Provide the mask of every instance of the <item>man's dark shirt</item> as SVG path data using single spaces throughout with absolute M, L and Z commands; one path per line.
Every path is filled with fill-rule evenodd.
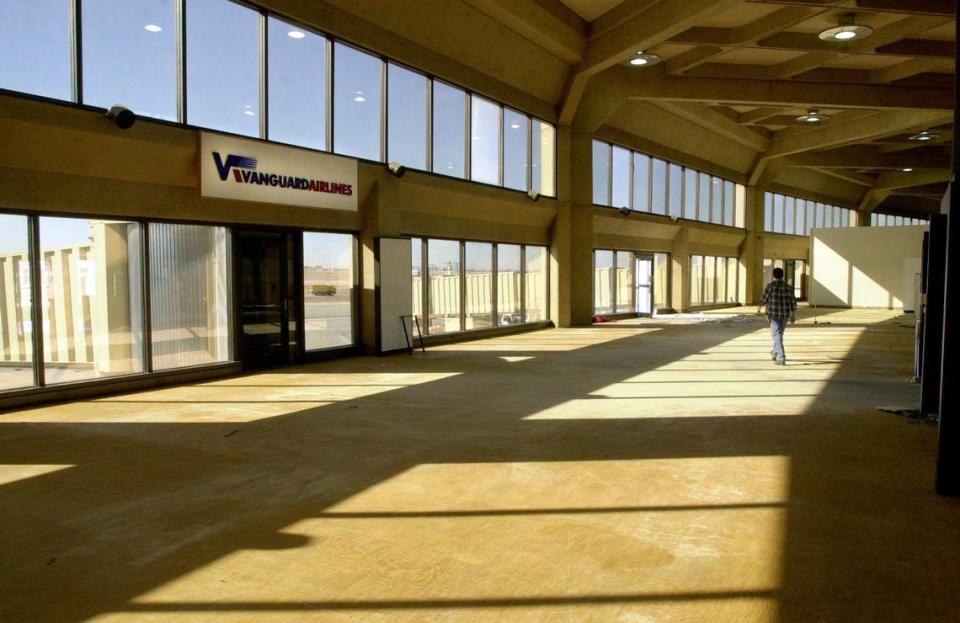
M 760 300 L 760 305 L 765 305 L 767 315 L 776 318 L 788 318 L 796 308 L 796 301 L 794 295 L 794 288 L 784 280 L 775 280 L 767 285 Z

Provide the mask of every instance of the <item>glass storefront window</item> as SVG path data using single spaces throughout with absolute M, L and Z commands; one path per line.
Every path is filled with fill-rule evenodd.
M 422 330 L 424 325 L 423 312 L 423 281 L 424 277 L 423 270 L 423 241 L 419 238 L 411 238 L 411 245 L 412 297 L 412 313 L 416 318 Z
M 355 242 L 353 234 L 303 232 L 304 347 L 307 351 L 347 346 L 354 344 L 353 329 Z
M 669 189 L 668 193 L 669 199 L 669 215 L 680 218 L 682 211 L 683 185 L 682 172 L 681 166 L 670 163 L 669 168 Z
M 641 154 L 633 153 L 633 209 L 642 212 L 650 212 L 650 157 Z
M 433 172 L 459 178 L 466 178 L 466 116 L 467 96 L 464 91 L 434 80 L 433 90 Z
M 612 195 L 610 205 L 615 208 L 630 207 L 630 153 L 628 150 L 615 146 L 612 149 Z
M 703 257 L 694 255 L 690 257 L 690 303 L 692 307 L 703 303 Z
M 724 190 L 723 224 L 729 226 L 735 226 L 735 187 L 733 182 L 724 180 L 723 184 Z
M 616 293 L 615 308 L 617 313 L 626 313 L 636 311 L 634 301 L 635 289 L 634 268 L 634 256 L 632 252 L 616 251 Z
M 654 253 L 654 305 L 655 309 L 668 309 L 670 256 L 666 253 Z
M 684 168 L 684 182 L 683 215 L 684 219 L 697 220 L 697 192 L 698 188 L 697 179 L 697 171 L 689 168 Z
M 593 140 L 592 145 L 592 158 L 593 174 L 592 181 L 593 203 L 597 205 L 609 205 L 610 201 L 609 187 L 610 179 L 610 153 L 611 149 L 609 145 L 600 141 Z
M 0 88 L 68 101 L 73 100 L 73 69 L 72 0 L 7 0 L 0 2 L 0 58 L 5 59 L 0 65 Z
M 548 320 L 550 316 L 547 307 L 548 280 L 547 282 L 549 255 L 546 247 L 536 246 L 524 246 L 524 287 L 525 297 L 524 322 L 535 322 Z
M 34 386 L 33 352 L 32 293 L 29 251 L 28 216 L 0 214 L 0 285 L 0 363 L 0 391 Z
M 388 67 L 388 161 L 423 170 L 427 170 L 427 137 L 429 90 L 429 80 L 424 76 L 391 63 Z
M 613 273 L 615 269 L 614 264 L 614 251 L 600 250 L 595 250 L 594 287 L 594 294 L 595 298 L 594 307 L 596 316 L 614 313 Z
M 149 227 L 150 287 L 153 368 L 157 370 L 222 362 L 231 359 L 230 319 L 232 302 L 230 273 L 229 234 L 227 228 L 195 225 L 151 223 Z
M 321 150 L 328 150 L 327 135 L 327 38 L 270 16 L 267 23 L 268 35 L 268 94 L 269 98 L 268 119 L 268 136 L 270 140 Z
M 712 304 L 716 302 L 716 290 L 715 292 L 716 277 L 715 272 L 716 258 L 712 256 L 705 256 L 704 261 L 703 294 L 702 304 Z
M 474 95 L 471 100 L 471 180 L 496 185 L 500 184 L 500 168 L 501 164 L 500 143 L 501 107 L 497 104 Z
M 521 259 L 521 249 L 520 245 L 497 244 L 497 307 L 499 324 L 503 326 L 519 324 L 523 321 L 521 303 L 522 282 Z
M 144 371 L 143 328 L 141 234 L 140 224 L 120 221 L 43 217 L 39 219 L 41 259 L 41 308 L 43 323 L 44 378 L 47 384 L 79 381 Z
M 665 215 L 667 212 L 667 162 L 654 158 L 652 162 L 651 177 L 652 175 L 651 185 L 652 189 L 651 198 L 651 211 L 655 214 Z
M 83 100 L 85 104 L 109 109 L 113 104 L 122 104 L 140 116 L 176 121 L 178 116 L 177 96 L 178 62 L 178 31 L 176 2 L 172 0 L 141 0 L 137 2 L 119 2 L 115 0 L 83 0 L 82 7 Z
M 488 328 L 493 326 L 493 247 L 492 243 L 469 242 L 465 244 L 465 330 Z
M 705 222 L 710 222 L 711 191 L 712 187 L 710 175 L 701 172 L 699 176 L 699 207 L 698 220 Z
M 503 187 L 519 190 L 527 190 L 528 131 L 528 119 L 525 115 L 504 107 L 503 114 Z
M 429 303 L 429 334 L 441 334 L 461 331 L 460 313 L 461 305 L 461 256 L 460 241 L 429 239 L 428 245 Z

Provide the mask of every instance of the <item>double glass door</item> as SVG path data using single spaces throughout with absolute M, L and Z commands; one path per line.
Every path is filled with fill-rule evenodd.
M 299 286 L 301 279 L 301 237 L 294 232 L 235 230 L 234 249 L 238 305 L 238 329 L 240 358 L 247 370 L 285 365 L 298 360 L 299 335 L 301 328 Z
M 654 257 L 636 254 L 636 258 L 635 280 L 636 294 L 635 298 L 636 304 L 636 311 L 638 315 L 652 315 L 653 311 L 653 295 Z

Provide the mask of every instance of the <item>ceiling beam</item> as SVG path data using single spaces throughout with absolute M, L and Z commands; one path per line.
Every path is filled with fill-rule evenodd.
M 952 171 L 949 169 L 932 169 L 924 171 L 918 171 L 910 173 L 895 172 L 885 173 L 879 176 L 874 187 L 877 190 L 893 191 L 894 190 L 944 182 L 949 182 L 952 176 Z
M 865 175 L 856 173 L 847 169 L 830 169 L 815 167 L 811 169 L 826 175 L 864 187 L 871 188 L 875 182 L 875 178 Z
M 868 80 L 873 83 L 885 83 L 892 82 L 916 75 L 950 68 L 954 65 L 952 61 L 933 58 L 915 58 L 885 68 L 868 71 Z
M 739 114 L 738 121 L 743 124 L 752 124 L 759 123 L 767 119 L 781 115 L 790 111 L 792 109 L 785 107 L 759 107 L 753 110 Z
M 622 92 L 626 97 L 655 100 L 686 100 L 713 103 L 752 105 L 778 105 L 792 108 L 814 106 L 858 109 L 953 110 L 953 93 L 951 89 L 906 88 L 888 85 L 849 85 L 839 88 L 812 83 L 791 81 L 731 80 L 669 76 L 659 66 L 638 72 L 622 67 L 609 71 L 611 80 L 622 83 Z
M 859 203 L 857 209 L 858 213 L 863 214 L 870 214 L 886 200 L 890 194 L 888 191 L 882 191 L 874 189 L 868 189 L 864 194 Z
M 684 0 L 684 2 L 661 2 L 653 5 L 589 42 L 583 60 L 572 69 L 560 110 L 560 125 L 571 125 L 590 78 L 603 70 L 611 68 L 635 55 L 638 51 L 645 50 L 674 36 L 703 20 L 723 12 L 740 4 L 742 0 Z
M 666 61 L 666 73 L 673 75 L 681 74 L 702 64 L 708 60 L 724 52 L 724 48 L 717 46 L 698 46 L 676 56 Z
M 955 43 L 948 41 L 906 38 L 880 46 L 874 50 L 853 48 L 852 44 L 830 43 L 820 40 L 816 33 L 779 32 L 757 42 L 755 47 L 807 52 L 812 51 L 886 55 L 914 57 L 934 57 L 949 60 L 954 58 Z M 691 45 L 717 45 L 723 47 L 739 47 L 729 42 L 729 29 L 709 27 L 695 27 L 668 39 L 668 43 Z
M 932 169 L 947 168 L 951 165 L 949 152 L 936 154 L 916 154 L 886 155 L 871 153 L 857 154 L 853 153 L 808 152 L 793 155 L 790 159 L 788 166 L 795 166 L 814 167 L 822 169 L 884 169 L 897 170 L 907 167 L 918 169 Z
M 756 151 L 765 151 L 769 145 L 769 138 L 761 132 L 744 126 L 722 114 L 712 110 L 700 104 L 688 102 L 679 102 L 659 101 L 658 105 L 669 112 L 689 122 L 696 124 L 740 145 Z
M 517 33 L 568 63 L 575 64 L 582 61 L 586 46 L 587 25 L 583 21 L 579 29 L 572 27 L 569 23 L 535 2 L 517 2 L 513 0 L 465 0 L 465 2 Z

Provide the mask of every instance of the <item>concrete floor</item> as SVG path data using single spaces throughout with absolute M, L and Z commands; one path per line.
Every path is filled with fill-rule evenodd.
M 628 321 L 583 329 L 553 330 L 437 348 L 424 355 L 350 359 L 211 382 L 0 415 L 0 620 L 13 622 L 356 621 L 585 621 L 639 623 L 662 621 L 960 621 L 960 501 L 935 497 L 932 491 L 936 428 L 875 410 L 879 406 L 914 406 L 920 387 L 911 384 L 912 319 L 881 311 L 832 311 L 814 326 L 808 312 L 787 334 L 788 367 L 772 366 L 768 335 L 761 318 L 720 312 L 693 319 Z

